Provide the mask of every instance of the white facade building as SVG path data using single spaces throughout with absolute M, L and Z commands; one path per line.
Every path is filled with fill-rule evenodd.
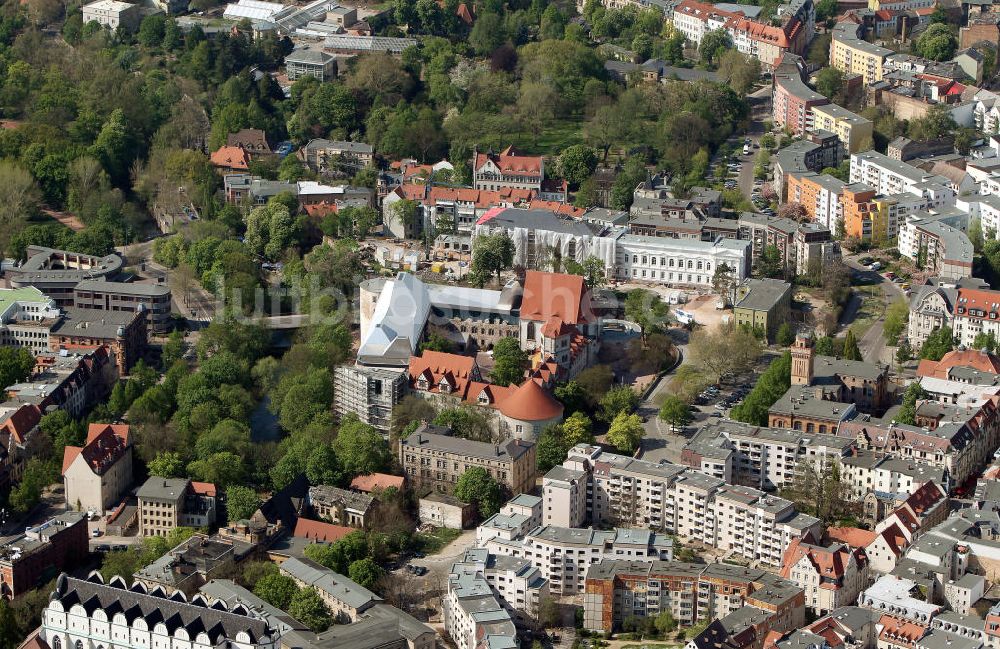
M 736 280 L 742 280 L 749 276 L 751 259 L 751 242 L 724 238 L 708 241 L 622 234 L 617 240 L 617 277 L 623 280 L 652 282 L 671 285 L 691 285 L 711 288 L 714 274 L 723 263 L 731 269 Z
M 61 575 L 56 582 L 56 588 L 42 613 L 39 637 L 52 649 L 95 649 L 99 647 L 114 647 L 118 649 L 216 649 L 223 646 L 232 649 L 277 649 L 279 633 L 260 615 L 239 604 L 230 608 L 225 601 L 211 602 L 196 594 L 197 603 L 189 603 L 181 592 L 175 593 L 169 599 L 159 588 L 148 591 L 138 582 L 129 590 L 117 576 L 105 585 L 97 573 L 92 573 L 91 578 L 85 581 Z

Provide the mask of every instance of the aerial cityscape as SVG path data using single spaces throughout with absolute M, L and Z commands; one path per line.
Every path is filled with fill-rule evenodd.
M 990 0 L 297 0 L 7 0 L 0 5 L 0 599 L 0 649 L 1000 649 L 1000 5 Z

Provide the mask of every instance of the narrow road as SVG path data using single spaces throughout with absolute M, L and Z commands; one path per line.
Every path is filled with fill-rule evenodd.
M 895 300 L 906 297 L 899 285 L 888 279 L 880 272 L 872 271 L 862 266 L 858 261 L 858 257 L 845 257 L 844 261 L 856 274 L 873 282 L 877 280 L 877 284 L 880 292 L 879 297 L 883 303 L 882 311 L 875 322 L 857 343 L 863 359 L 872 362 L 892 363 L 893 359 L 884 337 L 885 311 Z M 845 311 L 845 315 L 843 319 L 844 329 L 852 323 L 858 311 L 862 298 L 858 295 L 854 295 L 851 303 Z
M 193 280 L 185 295 L 180 295 L 176 290 L 172 291 L 172 311 L 182 315 L 192 325 L 204 326 L 213 320 L 216 312 L 217 301 L 215 296 L 200 285 L 197 280 Z M 143 268 L 141 275 L 147 278 L 156 280 L 162 278 L 163 282 L 170 284 L 171 270 L 153 261 L 153 253 L 154 239 L 119 248 L 120 253 L 124 254 L 138 266 Z M 191 325 L 191 329 L 198 328 Z
M 648 461 L 657 462 L 664 460 L 675 462 L 680 461 L 680 452 L 687 440 L 683 435 L 671 433 L 669 425 L 659 420 L 658 413 L 661 401 L 669 392 L 668 387 L 673 376 L 673 371 L 659 378 L 657 384 L 646 399 L 640 404 L 636 411 L 644 420 L 645 436 L 641 442 L 642 458 Z M 688 332 L 684 329 L 672 328 L 667 331 L 681 354 L 682 364 L 687 352 Z M 696 420 L 693 425 L 708 418 L 708 413 L 694 412 Z

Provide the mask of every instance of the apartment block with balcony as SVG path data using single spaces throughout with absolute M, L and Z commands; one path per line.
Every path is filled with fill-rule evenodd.
M 722 564 L 696 564 L 676 562 L 607 559 L 590 566 L 586 576 L 583 606 L 584 612 L 584 628 L 596 632 L 610 632 L 619 628 L 628 617 L 649 618 L 668 611 L 681 625 L 690 625 L 730 616 L 747 607 L 765 615 L 767 629 L 784 632 L 800 627 L 805 621 L 805 602 L 802 589 L 790 581 L 762 570 Z
M 790 540 L 818 530 L 819 520 L 797 512 L 790 502 L 751 488 L 728 486 L 723 479 L 705 474 L 698 470 L 677 465 L 662 465 L 604 452 L 598 447 L 579 445 L 572 449 L 562 468 L 584 473 L 587 478 L 586 498 L 587 514 L 585 521 L 593 525 L 642 526 L 676 535 L 683 539 L 722 549 L 733 549 L 738 555 L 779 566 L 781 554 Z M 558 487 L 543 484 L 543 500 Z M 542 518 L 547 524 L 550 514 L 546 509 Z M 768 527 L 762 531 L 763 520 Z

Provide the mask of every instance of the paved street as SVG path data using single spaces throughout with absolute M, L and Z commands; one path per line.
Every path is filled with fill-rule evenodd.
M 172 301 L 172 310 L 176 313 L 183 315 L 192 325 L 204 325 L 210 322 L 215 317 L 216 303 L 215 296 L 201 287 L 195 279 L 191 284 L 185 294 L 180 294 L 177 290 L 173 290 Z M 163 282 L 169 282 L 169 269 L 153 261 L 153 250 L 154 240 L 136 243 L 119 249 L 129 260 L 134 262 L 137 268 L 144 266 L 144 270 L 137 271 L 144 277 L 155 280 L 163 277 Z
M 866 360 L 877 361 L 890 364 L 894 362 L 891 353 L 891 349 L 887 345 L 883 336 L 885 309 L 894 301 L 905 296 L 900 286 L 886 278 L 881 272 L 870 271 L 858 262 L 858 256 L 844 258 L 845 263 L 861 277 L 877 283 L 868 285 L 877 285 L 883 304 L 882 312 L 874 323 L 858 342 L 862 357 Z M 856 299 L 847 313 L 845 313 L 844 324 L 849 325 L 856 315 L 860 301 Z M 865 299 L 872 299 L 869 295 Z M 843 331 L 846 335 L 846 326 Z

